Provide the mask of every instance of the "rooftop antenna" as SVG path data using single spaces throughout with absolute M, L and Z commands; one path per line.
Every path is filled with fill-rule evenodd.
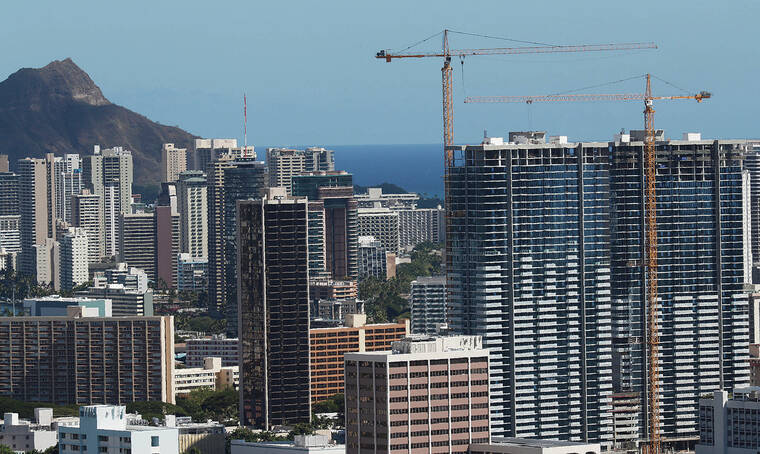
M 244 147 L 247 148 L 247 100 L 245 92 L 244 93 Z

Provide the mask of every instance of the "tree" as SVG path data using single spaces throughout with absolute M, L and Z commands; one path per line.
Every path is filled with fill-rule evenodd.
M 0 454 L 15 454 L 15 452 L 9 447 L 5 445 L 0 445 Z

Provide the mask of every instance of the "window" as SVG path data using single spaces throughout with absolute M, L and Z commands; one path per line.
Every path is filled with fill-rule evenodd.
M 154 447 L 158 447 L 159 445 L 159 437 L 157 436 L 151 436 L 151 446 Z

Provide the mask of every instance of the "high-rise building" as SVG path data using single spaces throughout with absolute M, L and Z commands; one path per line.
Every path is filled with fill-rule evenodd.
M 444 211 L 441 207 L 428 209 L 404 209 L 398 210 L 399 224 L 399 244 L 401 248 L 411 248 L 423 242 L 442 243 L 445 237 L 445 224 Z
M 412 333 L 417 334 L 435 335 L 438 331 L 439 325 L 447 323 L 447 315 L 446 280 L 445 276 L 432 276 L 430 277 L 419 277 L 415 280 L 411 282 L 410 299 L 411 325 Z
M 309 289 L 307 228 L 308 199 L 288 198 L 282 188 L 273 189 L 262 199 L 251 201 L 238 201 L 238 221 L 239 311 L 239 327 L 241 351 L 240 378 L 240 407 L 241 423 L 267 429 L 274 425 L 292 424 L 311 421 L 309 373 Z
M 226 313 L 226 296 L 224 290 L 224 218 L 225 214 L 224 205 L 224 170 L 233 166 L 234 156 L 230 153 L 219 156 L 216 160 L 209 163 L 207 167 L 208 226 L 209 287 L 208 291 L 209 301 L 209 309 L 214 312 L 221 313 Z
M 0 395 L 24 401 L 48 402 L 58 404 L 120 404 L 138 401 L 162 401 L 172 403 L 174 399 L 172 375 L 174 358 L 173 317 L 89 317 L 87 308 L 73 307 L 68 317 L 0 317 L 0 342 L 7 347 L 0 350 L 0 363 L 7 366 L 0 368 Z
M 88 234 L 84 229 L 74 227 L 69 229 L 67 233 L 62 236 L 59 241 L 60 247 L 60 281 L 62 290 L 71 290 L 76 286 L 85 283 L 89 281 L 88 254 Z
M 391 210 L 387 208 L 367 208 L 358 210 L 358 231 L 360 236 L 372 236 L 381 242 L 388 252 L 393 253 L 398 253 L 400 249 L 399 226 L 399 212 Z
M 312 404 L 322 402 L 339 393 L 344 393 L 344 354 L 356 352 L 386 351 L 391 350 L 391 344 L 409 335 L 409 323 L 407 319 L 397 323 L 366 324 L 366 314 L 347 314 L 345 326 L 329 328 L 312 328 L 309 333 L 311 350 L 310 374 L 311 378 L 311 394 Z
M 748 358 L 748 296 L 744 291 L 744 267 L 742 150 L 745 141 L 716 140 L 663 140 L 656 145 L 657 176 L 658 270 L 657 276 L 660 305 L 659 338 L 661 431 L 665 437 L 688 437 L 696 435 L 698 424 L 696 408 L 701 394 L 719 389 L 735 389 L 749 384 Z M 630 142 L 622 138 L 604 147 L 611 150 L 609 207 L 613 209 L 611 265 L 612 272 L 611 289 L 614 322 L 612 331 L 614 362 L 620 368 L 614 373 L 616 391 L 640 392 L 642 415 L 640 438 L 646 438 L 647 335 L 646 300 L 647 278 L 643 243 L 645 222 L 643 174 L 644 158 L 643 131 L 631 131 Z
M 180 217 L 175 208 L 167 205 L 160 205 L 155 207 L 155 223 L 156 253 L 155 257 L 156 275 L 157 280 L 163 281 L 169 288 L 176 288 L 177 266 L 178 265 L 177 258 L 180 252 Z
M 82 172 L 81 167 L 81 160 L 79 154 L 67 154 L 62 157 L 56 157 L 54 165 L 55 173 L 54 179 L 56 199 L 56 218 L 71 223 L 72 221 L 72 208 L 71 204 L 72 196 L 79 194 L 83 188 Z
M 314 147 L 304 150 L 291 149 L 281 148 L 268 148 L 266 160 L 269 171 L 269 187 L 286 187 L 288 194 L 292 194 L 292 177 L 305 172 L 331 171 L 335 170 L 334 159 L 334 152 L 323 148 Z
M 9 172 L 9 164 L 8 155 L 6 154 L 0 154 L 0 173 L 5 173 Z
M 46 195 L 45 199 L 47 207 L 46 208 L 49 237 L 56 241 L 56 238 L 57 202 L 56 183 L 55 185 L 57 171 L 62 167 L 56 163 L 61 161 L 61 158 L 55 158 L 54 153 L 46 153 L 44 158 L 45 166 L 45 173 L 46 185 L 45 183 Z
M 71 226 L 83 228 L 87 232 L 88 240 L 88 259 L 89 263 L 96 263 L 100 261 L 104 255 L 105 249 L 104 222 L 102 211 L 102 196 L 93 193 L 88 189 L 83 189 L 81 194 L 72 196 L 72 205 Z
M 188 169 L 206 172 L 209 164 L 219 159 L 222 155 L 235 153 L 240 151 L 237 145 L 237 139 L 195 139 L 194 148 L 187 160 L 187 165 Z
M 412 337 L 392 343 L 392 351 L 345 353 L 346 454 L 357 454 L 369 451 L 375 452 L 466 453 L 471 443 L 490 443 L 489 404 L 489 353 L 478 336 L 454 336 L 440 338 Z
M 44 244 L 47 238 L 54 234 L 49 230 L 48 217 L 46 164 L 44 159 L 25 158 L 17 161 L 17 169 L 19 177 L 18 195 L 21 220 L 21 241 L 22 251 L 19 260 L 19 271 L 30 276 L 36 276 L 36 254 L 35 245 Z
M 51 238 L 47 238 L 41 243 L 33 246 L 34 272 L 32 275 L 36 277 L 36 282 L 40 285 L 48 285 L 55 290 L 60 290 L 60 255 L 59 243 Z
M 19 206 L 19 176 L 16 174 L 8 172 L 0 172 L 0 216 L 13 215 L 20 215 Z
M 609 151 L 607 143 L 517 145 L 487 139 L 482 145 L 450 148 L 458 159 L 448 172 L 450 223 L 447 232 L 447 267 L 449 326 L 455 334 L 482 335 L 484 348 L 491 350 L 491 390 L 492 434 L 499 436 L 565 439 L 575 441 L 603 441 L 611 439 L 612 345 L 610 333 L 612 322 L 610 287 L 610 222 Z
M 260 199 L 266 187 L 265 178 L 266 167 L 263 162 L 257 161 L 253 158 L 239 158 L 234 161 L 232 166 L 224 170 L 224 188 L 223 207 L 224 213 L 223 236 L 223 253 L 221 262 L 224 272 L 224 285 L 223 289 L 226 307 L 227 333 L 228 337 L 236 337 L 238 326 L 237 320 L 238 314 L 237 293 L 238 289 L 236 260 L 237 254 L 237 201 L 249 199 Z
M 102 150 L 102 173 L 104 182 L 114 181 L 118 181 L 119 213 L 129 213 L 132 193 L 133 175 L 133 160 L 131 151 L 125 150 L 121 147 Z
M 156 235 L 156 215 L 152 213 L 139 213 L 137 214 L 121 214 L 119 225 L 120 229 L 119 238 L 119 262 L 125 262 L 128 266 L 142 269 L 147 275 L 149 280 L 157 281 L 156 246 L 157 242 Z
M 173 143 L 165 143 L 162 148 L 161 173 L 162 182 L 174 182 L 178 180 L 179 174 L 187 170 L 187 148 L 176 148 Z
M 357 278 L 358 274 L 358 249 L 357 204 L 353 194 L 353 176 L 345 171 L 318 171 L 292 176 L 292 195 L 299 197 L 308 197 L 311 202 L 318 201 L 322 202 L 322 206 L 315 204 L 310 205 L 310 247 L 324 243 L 326 270 L 333 279 Z M 319 229 L 321 206 L 324 211 L 324 237 L 320 238 L 322 230 Z M 315 268 L 315 274 L 320 271 Z
M 388 266 L 387 268 L 388 255 L 385 248 L 380 241 L 370 236 L 361 236 L 359 239 L 359 279 L 363 279 L 371 276 L 383 280 L 388 279 Z M 395 256 L 390 255 L 395 261 Z
M 204 174 L 199 171 L 187 171 L 179 174 L 179 178 L 176 184 L 177 200 L 177 207 L 180 217 L 180 232 L 181 252 L 187 253 L 196 258 L 208 258 L 208 211 L 207 182 Z
M 21 253 L 20 215 L 0 215 L 0 247 L 7 253 L 15 254 L 16 256 Z
M 121 204 L 121 198 L 119 194 L 120 184 L 118 180 L 110 180 L 103 183 L 104 201 L 104 221 L 105 257 L 117 257 L 119 253 L 119 246 L 120 242 L 119 235 L 120 231 L 119 222 L 122 213 Z
M 760 142 L 747 144 L 747 149 L 743 163 L 743 168 L 749 172 L 750 176 L 751 224 L 752 230 L 751 234 L 753 263 L 760 267 Z

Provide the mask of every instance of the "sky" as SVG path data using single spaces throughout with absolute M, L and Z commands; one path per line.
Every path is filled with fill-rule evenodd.
M 760 3 L 755 0 L 710 1 L 682 0 L 623 2 L 606 0 L 462 1 L 437 0 L 365 2 L 361 1 L 135 0 L 120 2 L 81 0 L 70 2 L 42 0 L 34 2 L 4 2 L 0 42 L 4 43 L 0 69 L 0 80 L 23 67 L 41 67 L 53 60 L 71 57 L 100 87 L 107 98 L 164 124 L 176 125 L 204 137 L 243 137 L 242 96 L 248 94 L 248 143 L 260 145 L 417 144 L 442 142 L 440 58 L 398 60 L 389 63 L 373 58 L 379 49 L 401 49 L 444 29 L 553 44 L 584 44 L 655 41 L 660 49 L 626 52 L 474 57 L 454 61 L 454 126 L 456 143 L 477 143 L 487 129 L 489 136 L 506 136 L 509 130 L 539 129 L 575 140 L 609 140 L 619 129 L 643 128 L 642 105 L 638 102 L 519 104 L 463 104 L 464 95 L 537 95 L 561 92 L 626 93 L 643 91 L 643 78 L 581 91 L 577 89 L 651 73 L 655 75 L 654 94 L 669 95 L 708 89 L 715 97 L 699 105 L 692 101 L 664 101 L 656 104 L 655 125 L 677 139 L 685 131 L 697 131 L 710 138 L 747 138 L 760 136 L 756 123 L 760 113 L 756 85 L 760 64 L 756 41 Z M 451 48 L 519 46 L 508 41 L 452 34 Z M 415 48 L 430 51 L 441 49 L 439 36 Z

